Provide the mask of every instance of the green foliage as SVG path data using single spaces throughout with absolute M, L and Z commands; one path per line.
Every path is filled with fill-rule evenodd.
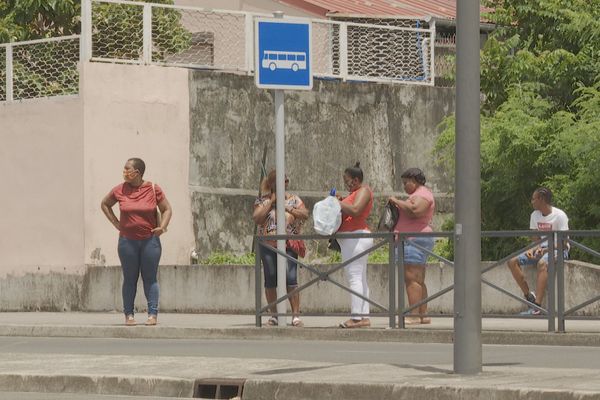
M 565 210 L 570 219 L 570 229 L 600 229 L 600 205 L 596 200 L 600 194 L 600 78 L 600 0 L 505 0 L 488 2 L 496 10 L 489 18 L 502 25 L 486 43 L 482 52 L 482 72 L 481 89 L 485 96 L 481 118 L 481 140 L 482 230 L 504 230 L 529 229 L 529 201 L 532 191 L 539 186 L 547 186 L 554 192 L 556 206 Z M 435 150 L 438 166 L 454 172 L 454 117 L 448 117 L 442 126 L 443 132 L 439 138 Z M 482 255 L 484 259 L 495 259 L 505 256 L 526 242 L 522 239 L 485 239 L 482 243 Z
M 93 54 L 98 57 L 114 59 L 135 60 L 141 58 L 143 43 L 143 7 L 129 4 L 99 3 L 93 3 Z M 167 8 L 154 7 L 152 11 L 153 53 L 153 61 L 162 61 L 166 54 L 177 53 L 189 47 L 192 35 L 183 27 L 181 20 L 182 15 L 179 10 Z M 145 2 L 160 4 L 173 4 L 173 0 L 153 0 Z
M 80 29 L 80 1 L 74 0 L 5 0 L 0 2 L 0 43 L 61 36 L 66 36 L 79 33 Z
M 199 264 L 208 265 L 255 265 L 255 253 L 249 253 L 241 255 L 235 255 L 231 253 L 223 252 L 216 252 L 211 254 L 205 259 L 199 261 Z

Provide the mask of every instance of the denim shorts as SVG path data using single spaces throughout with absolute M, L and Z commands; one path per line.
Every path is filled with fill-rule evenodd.
M 420 249 L 408 242 L 405 242 L 404 247 L 404 264 L 411 264 L 422 265 L 427 264 L 427 261 L 429 254 Z M 434 243 L 434 237 L 414 237 L 409 239 L 416 244 L 430 251 L 433 249 Z
M 518 261 L 519 265 L 524 266 L 531 265 L 535 265 L 541 260 L 546 261 L 544 262 L 548 263 L 548 252 L 545 253 L 541 256 L 536 257 L 532 258 L 527 257 L 526 252 L 522 253 L 518 256 Z M 563 256 L 566 261 L 567 260 L 569 255 L 567 250 L 566 249 L 563 253 Z M 555 259 L 557 256 L 557 250 L 555 250 Z

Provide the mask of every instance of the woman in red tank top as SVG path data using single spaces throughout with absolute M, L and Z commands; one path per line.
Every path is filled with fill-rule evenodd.
M 144 325 L 156 325 L 157 321 L 159 294 L 159 287 L 157 279 L 157 273 L 162 251 L 162 246 L 159 237 L 166 232 L 172 213 L 172 209 L 162 189 L 157 185 L 142 178 L 146 169 L 144 161 L 138 158 L 132 158 L 126 161 L 123 172 L 123 182 L 112 189 L 102 200 L 101 209 L 112 225 L 119 231 L 118 252 L 123 274 L 123 282 L 122 291 L 125 320 L 125 325 L 132 326 L 137 324 L 134 318 L 134 304 L 138 279 L 141 274 L 148 305 L 148 318 Z M 119 202 L 120 218 L 116 217 L 112 207 Z M 157 212 L 157 206 L 161 213 L 161 218 L 159 223 Z
M 350 193 L 346 198 L 340 198 L 340 202 L 342 214 L 342 224 L 337 232 L 354 233 L 370 233 L 367 222 L 373 205 L 373 194 L 370 188 L 363 184 L 363 173 L 358 162 L 354 166 L 346 169 L 343 177 L 345 185 Z M 369 290 L 367 282 L 367 268 L 368 254 L 350 263 L 343 268 L 351 289 L 369 299 Z M 370 327 L 369 310 L 369 303 L 356 295 L 351 295 L 351 318 L 338 326 L 342 328 Z M 343 262 L 365 251 L 373 245 L 373 238 L 349 239 L 338 239 L 341 250 Z

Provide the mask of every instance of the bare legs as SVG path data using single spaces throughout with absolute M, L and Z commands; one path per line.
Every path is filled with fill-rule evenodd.
M 405 281 L 409 306 L 411 306 L 427 298 L 428 294 L 427 288 L 425 282 L 425 266 L 416 264 L 405 264 Z M 417 308 L 411 311 L 411 317 L 406 318 L 405 322 L 408 324 L 417 324 L 422 323 L 427 324 L 431 322 L 429 317 L 418 317 L 418 315 L 423 315 L 427 314 L 427 302 Z

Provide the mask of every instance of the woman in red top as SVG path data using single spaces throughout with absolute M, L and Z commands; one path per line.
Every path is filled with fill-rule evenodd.
M 342 224 L 337 232 L 350 233 L 370 233 L 367 220 L 373 205 L 373 194 L 370 188 L 363 184 L 363 172 L 358 161 L 354 166 L 346 169 L 343 177 L 345 186 L 350 193 L 347 197 L 340 199 L 342 215 Z M 351 289 L 369 299 L 369 290 L 367 282 L 367 268 L 368 254 L 346 265 L 344 270 Z M 370 327 L 370 319 L 364 315 L 369 315 L 369 303 L 356 295 L 351 295 L 351 318 L 338 326 L 342 328 Z M 341 249 L 342 261 L 348 260 L 373 246 L 373 238 L 365 238 L 353 239 L 338 239 Z
M 159 288 L 157 280 L 157 272 L 162 250 L 159 236 L 166 232 L 172 213 L 172 209 L 161 188 L 157 185 L 142 179 L 145 171 L 145 163 L 140 158 L 132 158 L 126 161 L 123 173 L 124 183 L 117 185 L 103 199 L 101 205 L 102 210 L 108 219 L 119 232 L 118 252 L 122 267 L 123 275 L 123 281 L 122 292 L 126 325 L 131 326 L 136 324 L 134 317 L 134 304 L 138 279 L 141 272 L 145 294 L 148 304 L 148 318 L 145 325 L 156 325 L 157 321 L 159 293 Z M 120 212 L 120 221 L 115 215 L 112 208 L 118 201 Z M 162 217 L 159 225 L 156 209 L 158 206 Z

